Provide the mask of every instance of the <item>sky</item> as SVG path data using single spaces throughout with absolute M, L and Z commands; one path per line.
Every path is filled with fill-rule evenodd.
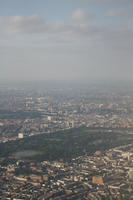
M 0 0 L 0 80 L 5 81 L 20 81 L 59 80 L 72 81 L 109 80 L 113 81 L 120 80 L 133 80 L 133 0 Z

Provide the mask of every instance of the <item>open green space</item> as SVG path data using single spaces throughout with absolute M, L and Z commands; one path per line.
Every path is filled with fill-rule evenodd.
M 0 119 L 19 119 L 34 118 L 38 118 L 42 116 L 40 112 L 36 111 L 15 111 L 15 112 L 7 110 L 0 110 Z
M 113 129 L 111 133 L 108 129 L 94 128 L 95 129 L 89 128 L 87 128 L 83 127 L 85 128 L 71 129 L 63 131 L 59 131 L 54 133 L 48 134 L 43 134 L 25 138 L 20 140 L 12 141 L 5 143 L 1 143 L 0 146 L 0 158 L 3 158 L 16 159 L 14 155 L 18 152 L 24 151 L 31 151 L 40 152 L 39 154 L 37 153 L 34 154 L 29 156 L 23 156 L 22 160 L 23 159 L 34 160 L 34 161 L 53 160 L 57 160 L 62 159 L 66 161 L 70 161 L 73 158 L 82 155 L 86 153 L 92 154 L 96 151 L 101 151 L 122 145 L 133 143 L 133 135 L 131 134 L 125 133 L 125 130 L 123 130 Z

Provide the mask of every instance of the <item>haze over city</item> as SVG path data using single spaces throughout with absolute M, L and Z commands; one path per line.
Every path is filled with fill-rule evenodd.
M 42 80 L 77 80 L 133 80 L 133 61 L 132 57 L 133 47 L 133 1 L 129 0 L 58 0 L 50 1 L 42 0 L 0 0 L 0 77 L 1 81 L 14 80 L 18 81 L 29 80 L 35 81 Z

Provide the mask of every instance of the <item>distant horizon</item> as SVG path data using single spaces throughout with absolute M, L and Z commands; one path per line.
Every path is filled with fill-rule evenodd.
M 126 86 L 131 86 L 132 88 L 133 80 L 73 80 L 69 81 L 65 80 L 3 80 L 5 81 L 0 80 L 0 87 L 4 85 L 7 86 L 23 86 L 21 85 L 30 86 L 41 86 L 45 85 L 46 86 L 50 86 L 57 87 L 55 86 L 61 87 L 68 86 L 66 87 L 76 86 L 80 87 L 85 86 L 103 86 L 107 87 L 114 86 L 118 87 L 121 86 L 121 87 Z

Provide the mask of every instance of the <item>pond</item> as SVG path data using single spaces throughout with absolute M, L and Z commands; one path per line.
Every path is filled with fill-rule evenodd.
M 39 152 L 31 150 L 26 150 L 24 151 L 20 151 L 14 154 L 15 157 L 17 158 L 21 158 L 30 157 L 35 155 L 39 153 Z

